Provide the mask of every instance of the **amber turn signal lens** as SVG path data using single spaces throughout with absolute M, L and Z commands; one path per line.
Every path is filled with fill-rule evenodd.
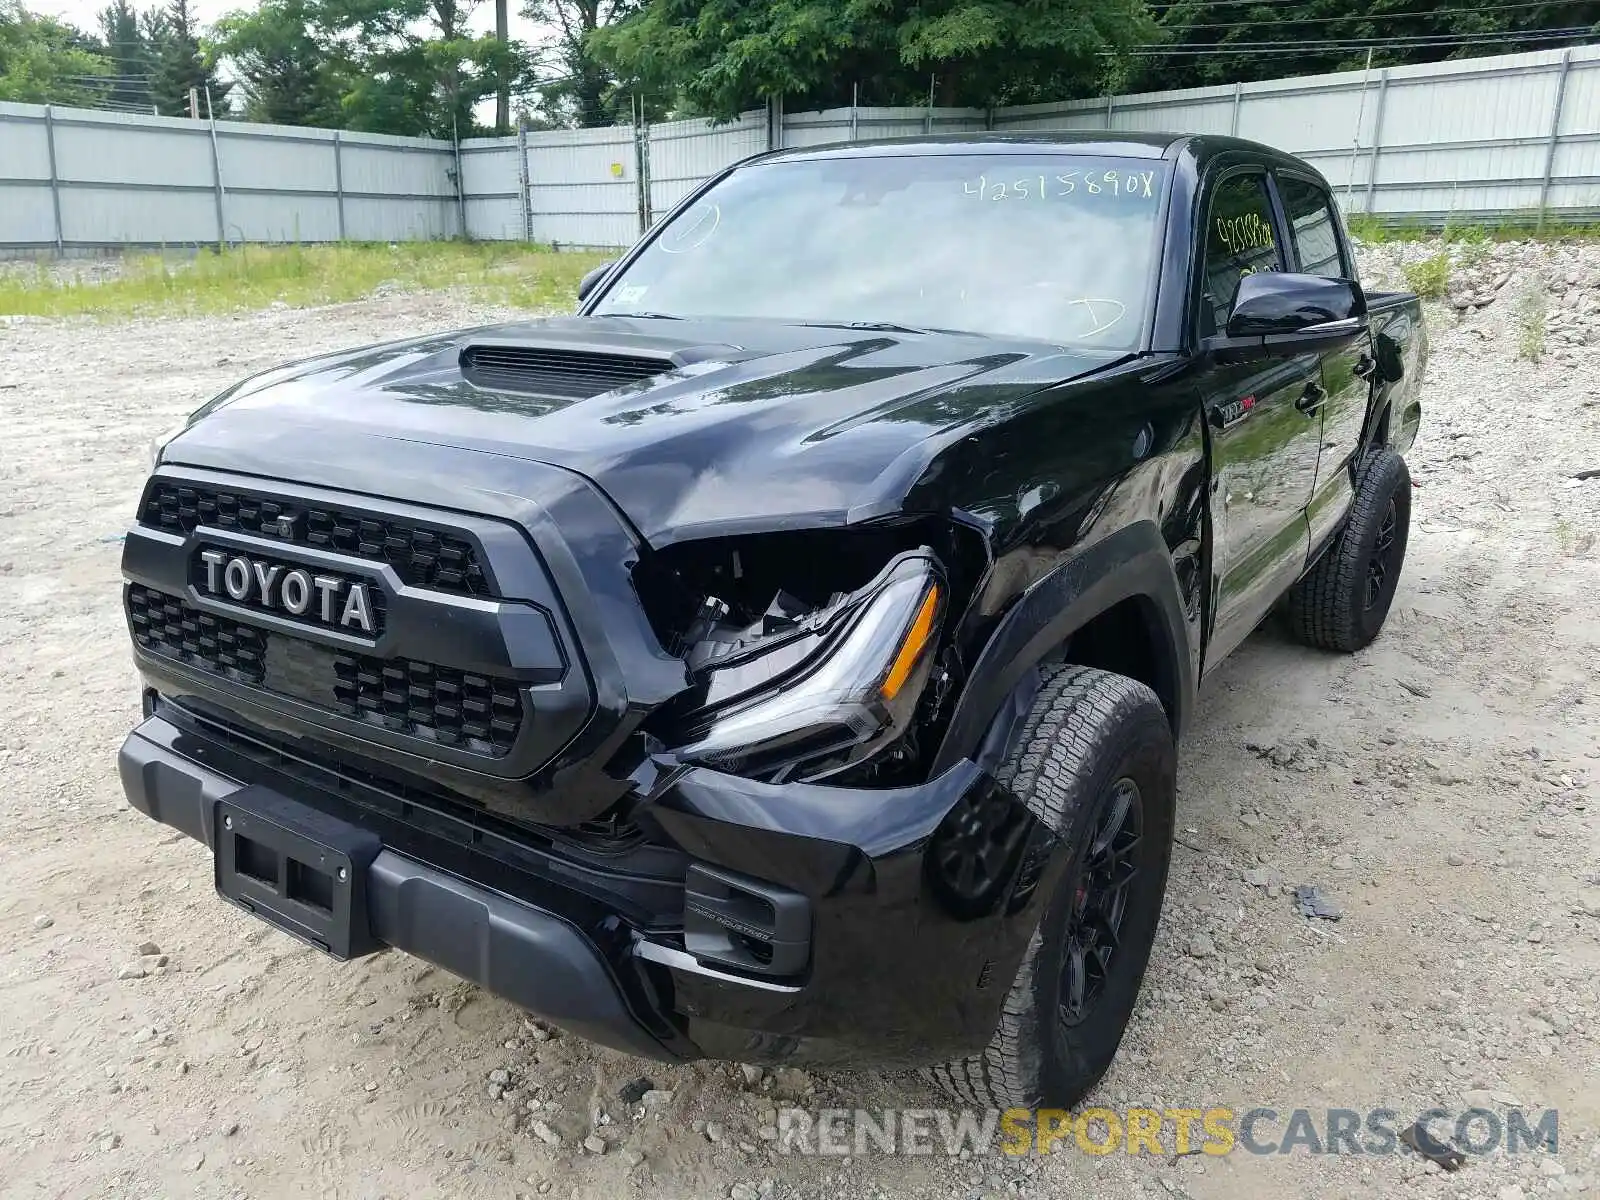
M 914 620 L 909 632 L 880 689 L 883 699 L 892 701 L 905 684 L 928 641 L 933 629 L 938 607 L 938 585 L 931 586 Z

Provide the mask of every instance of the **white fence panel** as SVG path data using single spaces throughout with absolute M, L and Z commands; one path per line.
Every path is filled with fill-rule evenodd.
M 523 173 L 519 140 L 515 137 L 487 139 L 469 139 L 461 143 L 461 162 L 468 237 L 485 240 L 521 240 L 527 237 Z
M 767 115 L 765 111 L 745 112 L 730 123 L 714 124 L 704 118 L 655 124 L 649 130 L 650 203 L 652 219 L 657 221 L 697 186 L 733 163 L 767 149 Z
M 456 160 L 450 143 L 346 132 L 340 140 L 347 238 L 359 241 L 417 240 L 459 236 L 461 228 L 459 199 L 450 176 Z
M 785 113 L 783 120 L 783 147 L 805 147 L 843 142 L 873 141 L 891 138 L 983 131 L 987 123 L 985 113 L 977 109 L 910 107 L 869 107 L 861 106 L 800 113 Z
M 640 214 L 637 151 L 632 127 L 528 132 L 529 235 L 536 241 L 575 246 L 616 247 L 630 245 L 640 235 Z
M 0 102 L 0 177 L 7 181 L 20 180 L 34 180 L 47 182 L 50 176 L 49 145 L 44 110 L 35 106 Z
M 64 183 L 102 183 L 158 189 L 175 185 L 211 189 L 214 185 L 211 141 L 207 124 L 189 120 L 58 109 L 54 110 L 57 174 Z
M 0 244 L 43 248 L 54 246 L 56 237 L 54 208 L 52 195 L 49 138 L 43 108 L 0 102 Z
M 332 131 L 306 129 L 287 136 L 273 127 L 253 124 L 218 123 L 217 151 L 224 191 L 223 216 L 226 240 L 261 242 L 334 241 L 341 237 L 339 193 L 342 152 Z
M 996 131 L 1103 129 L 1109 128 L 1106 99 L 1085 101 L 1053 102 L 1003 108 L 995 111 L 992 125 Z
M 720 126 L 697 118 L 650 127 L 645 147 L 650 193 L 642 197 L 640 148 L 633 127 L 527 132 L 520 138 L 471 139 L 458 148 L 439 140 L 219 122 L 214 130 L 202 121 L 0 103 L 0 250 L 257 241 L 391 240 L 446 237 L 521 238 L 579 246 L 623 247 L 636 239 L 645 218 L 658 219 L 694 187 L 729 164 L 774 146 L 798 147 L 983 130 L 1149 130 L 1234 134 L 1297 152 L 1323 171 L 1348 210 L 1435 220 L 1526 215 L 1541 206 L 1567 218 L 1600 218 L 1600 46 L 1584 47 L 1245 84 L 1087 99 L 993 110 L 851 107 L 808 113 L 751 112 Z
M 68 244 L 98 247 L 123 245 L 174 246 L 215 244 L 219 238 L 214 192 L 210 187 L 191 191 L 137 191 L 89 186 L 63 188 L 59 195 L 62 224 Z

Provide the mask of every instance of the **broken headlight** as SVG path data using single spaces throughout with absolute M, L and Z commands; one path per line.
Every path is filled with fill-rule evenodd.
M 925 552 L 900 554 L 871 583 L 816 610 L 795 614 L 781 594 L 755 626 L 733 630 L 717 620 L 727 609 L 708 599 L 689 649 L 690 665 L 704 689 L 675 754 L 682 761 L 777 781 L 820 779 L 861 761 L 907 731 L 934 661 L 948 591 L 935 561 Z

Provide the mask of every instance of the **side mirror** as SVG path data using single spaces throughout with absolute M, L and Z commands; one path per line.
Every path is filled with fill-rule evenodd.
M 610 260 L 595 267 L 585 274 L 580 281 L 577 290 L 577 298 L 580 302 L 584 300 L 606 276 L 615 265 L 617 260 Z
M 1207 347 L 1230 361 L 1291 355 L 1332 348 L 1355 339 L 1365 327 L 1366 301 L 1358 285 L 1351 281 L 1304 274 L 1265 272 L 1242 277 L 1224 335 L 1206 340 Z

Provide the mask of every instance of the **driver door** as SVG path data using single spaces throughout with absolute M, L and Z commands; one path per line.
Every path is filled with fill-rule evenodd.
M 1204 375 L 1203 402 L 1211 464 L 1212 578 L 1213 618 L 1205 665 L 1217 662 L 1247 637 L 1306 566 L 1310 543 L 1307 513 L 1315 482 L 1320 441 L 1321 356 L 1310 353 L 1241 364 L 1211 363 Z M 1210 187 L 1204 229 L 1197 335 L 1202 338 L 1224 331 L 1241 278 L 1247 273 L 1286 270 L 1283 242 L 1265 172 L 1249 167 L 1224 174 Z

